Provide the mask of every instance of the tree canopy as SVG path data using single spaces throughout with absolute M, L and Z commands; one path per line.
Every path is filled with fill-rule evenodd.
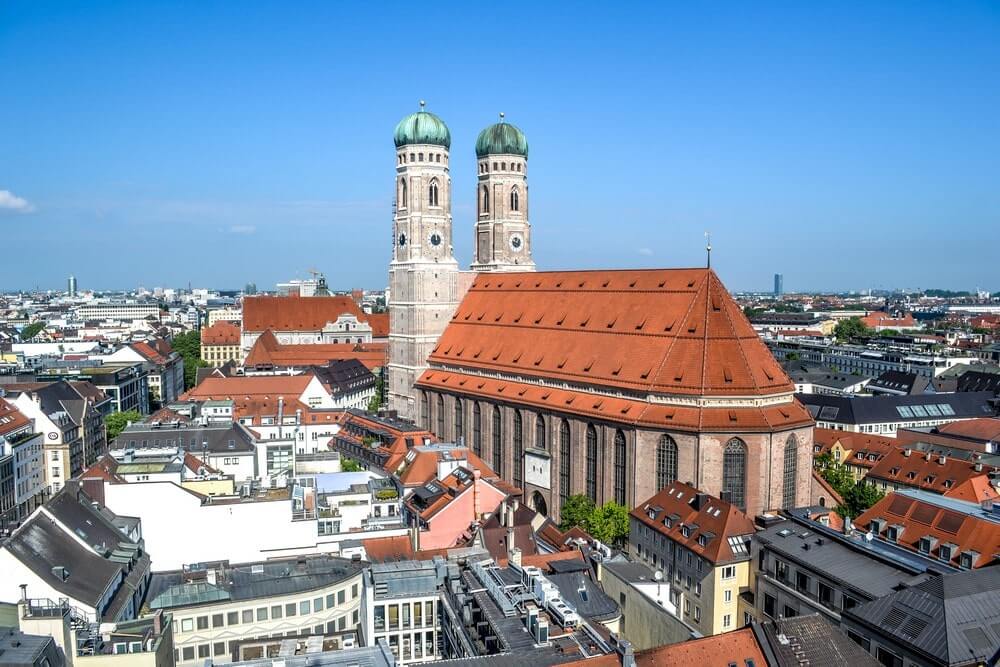
M 109 444 L 122 432 L 129 423 L 134 423 L 142 421 L 142 416 L 138 411 L 130 410 L 131 411 L 117 412 L 112 414 L 105 418 L 106 438 Z
M 45 327 L 45 322 L 39 321 L 26 325 L 20 332 L 20 339 L 23 341 L 29 341 L 41 332 Z
M 844 501 L 836 510 L 841 516 L 850 517 L 856 517 L 880 500 L 884 495 L 873 486 L 862 482 L 856 482 L 853 476 L 844 464 L 834 461 L 832 455 L 828 453 L 815 457 L 815 466 L 821 477 L 831 485 Z
M 860 338 L 869 336 L 873 333 L 871 329 L 864 324 L 859 317 L 850 317 L 852 318 L 843 319 L 838 322 L 834 330 L 834 333 L 838 341 L 847 341 L 856 338 Z
M 342 459 L 341 468 L 341 472 L 360 472 L 364 469 L 362 467 L 356 460 L 348 458 Z
M 588 496 L 581 494 L 569 496 L 563 505 L 561 511 L 561 519 L 560 528 L 565 531 L 575 526 L 579 526 L 584 528 L 587 520 L 595 508 L 595 503 Z
M 185 389 L 190 389 L 195 385 L 197 376 L 197 368 L 208 367 L 208 363 L 202 360 L 200 356 L 200 331 L 192 330 L 175 336 L 171 342 L 172 347 L 183 357 L 184 363 Z
M 624 543 L 629 533 L 629 509 L 610 501 L 598 507 L 587 495 L 578 494 L 570 496 L 562 507 L 560 528 L 564 531 L 576 526 L 580 527 L 593 537 L 607 544 L 620 545 Z

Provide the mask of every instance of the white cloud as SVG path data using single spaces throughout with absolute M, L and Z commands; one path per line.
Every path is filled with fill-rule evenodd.
M 645 256 L 652 256 L 654 253 L 652 249 L 647 247 L 643 247 L 638 249 L 638 254 Z
M 35 210 L 34 206 L 26 200 L 15 195 L 7 190 L 0 190 L 0 212 L 7 211 L 18 213 L 29 213 Z
M 233 225 L 229 227 L 229 232 L 233 234 L 253 234 L 256 230 L 256 226 L 250 225 L 240 224 L 242 225 Z

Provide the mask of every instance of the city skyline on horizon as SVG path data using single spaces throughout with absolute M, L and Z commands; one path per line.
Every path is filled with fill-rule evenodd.
M 370 9 L 315 6 L 305 20 L 265 4 L 236 18 L 224 8 L 137 8 L 129 13 L 112 4 L 55 8 L 13 3 L 0 10 L 0 54 L 26 64 L 10 75 L 10 87 L 24 92 L 0 109 L 0 152 L 13 158 L 0 162 L 0 228 L 7 242 L 31 248 L 0 265 L 0 288 L 61 290 L 72 272 L 83 289 L 123 289 L 143 285 L 258 285 L 263 290 L 317 266 L 332 284 L 385 288 L 392 240 L 392 127 L 422 100 L 451 127 L 455 254 L 464 268 L 471 262 L 475 203 L 474 138 L 502 110 L 528 137 L 534 253 L 539 269 L 704 266 L 704 231 L 713 232 L 713 266 L 730 290 L 767 292 L 774 273 L 782 273 L 789 293 L 923 287 L 970 291 L 1000 289 L 991 250 L 1000 240 L 1000 195 L 992 183 L 1000 142 L 996 129 L 1000 91 L 982 84 L 1000 64 L 1000 11 L 986 3 L 961 10 L 866 7 L 862 14 L 836 9 L 762 7 L 752 14 L 731 8 L 611 8 L 605 14 L 606 32 L 582 16 L 560 17 L 551 9 L 524 6 L 521 45 L 507 55 L 517 71 L 493 72 L 485 55 L 461 38 L 484 20 L 477 10 L 454 16 L 432 46 L 445 56 L 400 78 L 400 55 L 371 36 L 399 37 L 413 10 L 405 7 L 384 31 Z M 923 55 L 927 34 L 937 38 L 934 60 Z M 267 27 L 280 19 L 288 34 L 272 36 Z M 486 74 L 489 86 L 468 85 Z

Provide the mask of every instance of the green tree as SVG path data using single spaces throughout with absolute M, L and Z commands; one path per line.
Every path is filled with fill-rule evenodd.
M 790 352 L 785 355 L 785 361 L 796 361 L 800 359 L 801 355 L 796 352 Z
M 891 337 L 900 335 L 900 331 L 893 329 L 885 329 L 879 332 L 878 331 L 878 336 L 883 337 Z
M 26 325 L 20 333 L 20 339 L 23 341 L 29 341 L 41 332 L 45 327 L 45 322 L 39 321 Z
M 347 458 L 342 460 L 341 471 L 344 472 L 360 472 L 364 469 L 362 467 L 356 460 Z
M 823 479 L 827 481 L 837 492 L 842 498 L 855 484 L 855 480 L 849 470 L 842 464 L 833 460 L 833 457 L 828 453 L 816 457 L 814 462 L 815 466 Z
M 866 337 L 872 335 L 872 330 L 863 323 L 859 317 L 852 317 L 851 318 L 843 319 L 838 322 L 835 328 L 834 333 L 838 341 L 847 341 L 856 338 Z
M 382 404 L 383 384 L 383 379 L 380 373 L 377 377 L 375 392 L 367 407 L 367 411 L 373 413 L 377 413 Z
M 185 389 L 189 389 L 195 385 L 197 376 L 197 369 L 210 366 L 207 362 L 203 361 L 200 356 L 200 331 L 192 330 L 175 336 L 171 342 L 172 348 L 183 357 L 184 363 Z
M 114 413 L 105 418 L 106 436 L 109 444 L 122 432 L 129 423 L 134 423 L 142 421 L 142 416 L 138 411 L 132 410 L 131 411 L 119 412 Z
M 629 534 L 629 513 L 628 508 L 611 501 L 594 509 L 591 513 L 584 527 L 591 536 L 606 544 L 620 546 L 626 542 Z
M 595 508 L 595 503 L 588 496 L 581 494 L 577 494 L 568 497 L 561 510 L 561 519 L 560 528 L 565 531 L 575 526 L 579 526 L 585 529 L 589 519 Z
M 883 498 L 884 494 L 877 489 L 872 485 L 863 482 L 854 485 L 844 493 L 841 494 L 844 501 L 842 505 L 837 508 L 837 512 L 842 516 L 856 517 L 868 509 Z

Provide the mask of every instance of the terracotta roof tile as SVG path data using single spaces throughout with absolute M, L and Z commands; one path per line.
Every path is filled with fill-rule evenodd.
M 233 323 L 225 320 L 221 320 L 206 328 L 201 330 L 201 343 L 204 345 L 229 345 L 227 346 L 239 345 L 241 332 L 239 327 Z
M 243 330 L 250 332 L 262 332 L 268 329 L 279 331 L 319 331 L 328 323 L 336 321 L 341 315 L 352 315 L 362 322 L 368 323 L 372 330 L 373 337 L 388 337 L 388 313 L 366 315 L 353 299 L 347 296 L 326 296 L 310 297 L 288 296 L 256 296 L 245 298 L 243 302 Z
M 30 420 L 25 416 L 11 403 L 0 397 L 0 435 L 5 435 L 21 429 L 30 424 Z
M 527 374 L 554 380 L 668 394 L 754 396 L 788 393 L 795 389 L 713 271 L 705 269 L 667 269 L 630 271 L 542 272 L 521 279 L 487 274 L 478 275 L 430 357 L 431 364 L 456 365 L 475 369 Z
M 735 554 L 728 538 L 749 536 L 756 532 L 752 520 L 734 506 L 713 496 L 699 492 L 695 487 L 679 482 L 673 482 L 652 497 L 631 511 L 630 515 L 645 525 L 716 564 L 749 559 L 749 552 Z M 664 520 L 670 520 L 671 526 L 667 526 Z M 686 529 L 689 535 L 684 535 Z
M 280 344 L 271 330 L 266 330 L 258 337 L 247 356 L 244 365 L 250 367 L 266 366 L 271 367 L 285 367 L 320 366 L 332 361 L 348 359 L 357 359 L 371 370 L 387 365 L 388 343 L 350 344 L 328 344 L 324 343 L 310 344 Z
M 976 461 L 958 458 L 933 450 L 921 451 L 907 447 L 897 447 L 886 454 L 872 467 L 867 476 L 873 480 L 884 480 L 905 486 L 942 494 L 973 477 L 987 474 L 991 468 Z

